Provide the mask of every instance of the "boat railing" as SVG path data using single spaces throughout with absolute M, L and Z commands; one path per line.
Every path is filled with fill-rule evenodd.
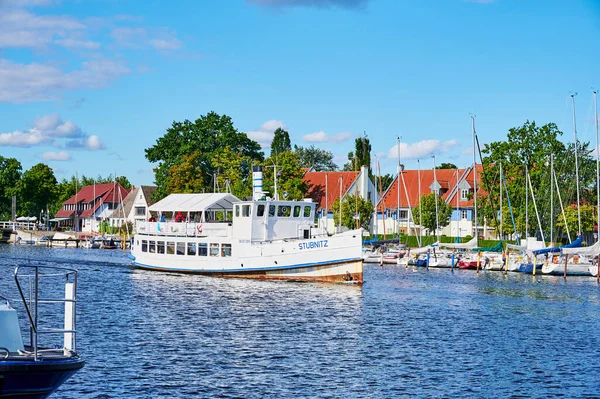
M 136 227 L 136 233 L 161 236 L 181 236 L 192 237 L 217 236 L 226 237 L 230 235 L 232 222 L 209 222 L 205 223 L 185 222 L 145 222 L 139 223 Z
M 43 334 L 63 334 L 64 340 L 63 348 L 65 356 L 76 352 L 76 315 L 77 269 L 51 266 L 27 265 L 16 266 L 14 273 L 14 278 L 29 321 L 30 343 L 35 361 L 39 361 L 38 335 Z M 64 328 L 40 328 L 40 304 L 56 304 L 64 302 Z M 40 282 L 42 278 L 48 279 L 53 278 L 64 278 L 65 284 L 65 298 L 46 298 L 40 296 Z M 25 292 L 21 280 L 26 280 L 26 286 L 27 292 Z M 28 269 L 28 274 L 20 272 Z

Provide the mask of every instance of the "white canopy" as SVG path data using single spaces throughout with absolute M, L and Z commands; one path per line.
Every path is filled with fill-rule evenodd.
M 594 245 L 586 247 L 572 248 L 562 248 L 561 252 L 564 254 L 571 255 L 577 254 L 578 255 L 593 256 L 597 256 L 600 252 L 600 241 L 599 241 L 594 244 Z
M 409 253 L 414 254 L 418 254 L 425 253 L 429 251 L 434 247 L 440 244 L 437 242 L 428 246 L 417 248 L 411 248 L 409 249 Z
M 22 217 L 19 217 L 15 220 L 20 221 L 33 222 L 37 220 L 37 217 L 33 216 L 29 217 L 25 216 L 20 216 Z
M 172 194 L 149 207 L 149 211 L 154 212 L 201 212 L 207 210 L 229 210 L 233 209 L 233 203 L 241 201 L 230 193 L 202 193 L 200 194 Z
M 456 249 L 473 249 L 477 247 L 478 246 L 478 242 L 477 237 L 473 237 L 469 242 L 465 243 L 459 243 L 455 244 L 449 243 L 440 243 L 439 246 L 442 247 Z

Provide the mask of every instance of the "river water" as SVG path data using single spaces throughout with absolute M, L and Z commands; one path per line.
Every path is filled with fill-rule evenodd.
M 12 275 L 14 264 L 35 263 L 78 268 L 78 351 L 87 365 L 62 386 L 54 398 L 314 398 L 448 398 L 471 397 L 502 398 L 600 398 L 600 287 L 593 278 L 536 276 L 495 272 L 458 271 L 365 265 L 364 287 L 338 285 L 225 279 L 131 269 L 126 253 L 120 251 L 53 248 L 1 245 L 0 254 L 0 294 L 17 298 Z

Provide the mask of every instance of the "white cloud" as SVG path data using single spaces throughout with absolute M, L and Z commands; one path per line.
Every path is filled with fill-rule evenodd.
M 347 132 L 342 132 L 338 134 L 330 135 L 322 131 L 319 131 L 302 136 L 303 140 L 310 143 L 340 143 L 346 141 L 355 135 L 351 133 Z
M 53 42 L 66 48 L 81 48 L 90 50 L 94 50 L 100 48 L 100 43 L 89 40 L 79 40 L 71 38 L 64 39 L 56 40 Z
M 247 136 L 251 139 L 259 143 L 262 148 L 268 148 L 273 140 L 275 130 L 279 128 L 286 130 L 288 130 L 287 126 L 283 122 L 279 120 L 270 120 L 263 123 L 258 130 L 246 132 Z
M 47 145 L 61 146 L 60 140 L 72 139 L 65 144 L 70 148 L 79 148 L 91 150 L 98 150 L 106 148 L 105 144 L 101 140 L 98 136 L 94 135 L 89 136 L 82 131 L 76 124 L 69 120 L 63 121 L 58 113 L 45 115 L 34 120 L 32 128 L 26 131 L 18 131 L 0 134 L 0 146 L 17 147 L 29 147 Z
M 174 38 L 172 38 L 168 40 L 166 39 L 153 39 L 149 41 L 150 45 L 154 48 L 158 50 L 177 50 L 183 47 L 183 43 L 179 40 Z
M 138 27 L 117 27 L 112 30 L 110 35 L 118 45 L 131 48 L 152 48 L 159 51 L 173 51 L 183 48 L 183 42 L 176 38 L 174 33 L 165 29 L 149 29 Z
M 423 140 L 419 142 L 411 144 L 400 142 L 400 157 L 403 159 L 418 159 L 434 154 L 447 152 L 458 144 L 456 140 L 452 139 L 444 142 L 437 140 Z M 398 159 L 398 144 L 391 147 L 387 153 L 387 158 Z
M 67 161 L 71 159 L 71 158 L 70 154 L 64 151 L 60 151 L 62 152 L 45 152 L 42 156 L 43 159 L 47 161 Z
M 40 63 L 22 64 L 15 63 L 6 59 L 0 59 L 0 102 L 22 103 L 34 101 L 52 100 L 60 97 L 60 93 L 71 90 L 85 88 L 91 88 L 95 89 L 103 87 L 110 81 L 130 72 L 128 68 L 121 63 L 106 59 L 100 59 L 84 62 L 79 70 L 65 72 L 54 66 Z

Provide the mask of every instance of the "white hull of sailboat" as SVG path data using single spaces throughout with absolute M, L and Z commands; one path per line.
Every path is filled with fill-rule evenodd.
M 581 276 L 591 276 L 590 267 L 590 263 L 574 263 L 568 262 L 566 269 L 566 275 Z M 565 275 L 565 267 L 564 263 L 557 262 L 559 263 L 547 263 L 542 266 L 542 273 L 552 275 Z

